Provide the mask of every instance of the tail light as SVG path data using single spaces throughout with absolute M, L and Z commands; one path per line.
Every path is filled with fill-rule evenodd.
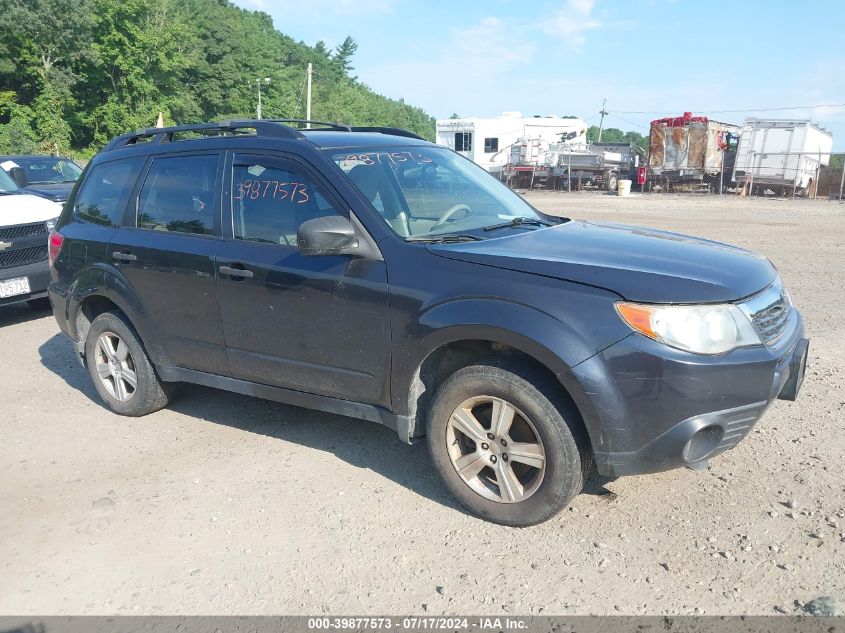
M 64 236 L 60 233 L 54 230 L 50 234 L 48 240 L 48 251 L 49 263 L 51 267 L 53 266 L 60 253 L 64 240 Z

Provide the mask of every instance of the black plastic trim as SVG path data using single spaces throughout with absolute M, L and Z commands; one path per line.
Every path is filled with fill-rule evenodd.
M 402 441 L 410 443 L 410 431 L 413 427 L 413 422 L 409 417 L 397 415 L 383 407 L 267 385 L 204 372 L 176 367 L 163 367 L 159 366 L 155 368 L 162 380 L 169 382 L 187 382 L 302 407 L 379 423 L 397 432 Z

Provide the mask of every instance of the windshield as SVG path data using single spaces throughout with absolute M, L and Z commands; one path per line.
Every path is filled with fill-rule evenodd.
M 10 161 L 23 169 L 30 184 L 58 183 L 75 182 L 81 173 L 82 169 L 69 159 L 60 157 L 37 156 L 35 157 L 17 157 Z M 4 162 L 4 169 L 9 169 Z
M 12 179 L 6 172 L 0 169 L 0 194 L 16 192 L 20 190 L 16 183 Z
M 514 227 L 549 223 L 547 219 L 504 185 L 475 164 L 448 149 L 435 147 L 413 147 L 409 148 L 365 148 L 332 152 L 333 160 L 381 215 L 392 230 L 402 237 L 411 238 L 470 232 L 474 237 L 485 237 L 483 229 L 503 224 Z

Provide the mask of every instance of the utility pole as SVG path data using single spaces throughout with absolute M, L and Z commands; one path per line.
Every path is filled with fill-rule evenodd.
M 308 63 L 307 68 L 307 83 L 306 106 L 306 121 L 307 119 L 306 128 L 310 130 L 311 124 L 310 125 L 311 116 L 312 94 L 312 78 L 313 70 L 312 63 Z
M 259 121 L 262 117 L 262 104 L 261 85 L 262 81 L 259 77 L 256 80 L 258 95 L 258 101 L 256 111 L 256 117 Z M 263 83 L 269 84 L 271 80 L 268 76 L 263 79 Z
M 599 129 L 597 142 L 601 142 L 602 135 L 603 129 L 603 122 L 605 117 L 608 113 L 606 110 L 606 106 L 607 96 L 603 100 L 602 110 L 601 108 L 600 113 L 601 116 Z

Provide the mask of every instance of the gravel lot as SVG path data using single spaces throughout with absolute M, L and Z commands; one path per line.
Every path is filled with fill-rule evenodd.
M 812 346 L 809 371 L 798 403 L 777 402 L 745 441 L 701 472 L 684 470 L 607 482 L 595 478 L 570 509 L 542 526 L 520 530 L 486 524 L 460 511 L 435 479 L 424 445 L 404 447 L 387 428 L 199 387 L 187 387 L 169 408 L 143 419 L 120 418 L 105 410 L 50 314 L 19 307 L 0 308 L 0 575 L 0 614 L 219 614 L 418 613 L 487 614 L 796 613 L 806 601 L 826 595 L 845 603 L 845 484 L 842 461 L 845 444 L 845 322 L 845 206 L 841 203 L 659 195 L 621 199 L 607 195 L 531 193 L 528 198 L 543 210 L 572 216 L 666 228 L 750 247 L 770 257 L 778 266 L 796 304 L 804 311 Z

